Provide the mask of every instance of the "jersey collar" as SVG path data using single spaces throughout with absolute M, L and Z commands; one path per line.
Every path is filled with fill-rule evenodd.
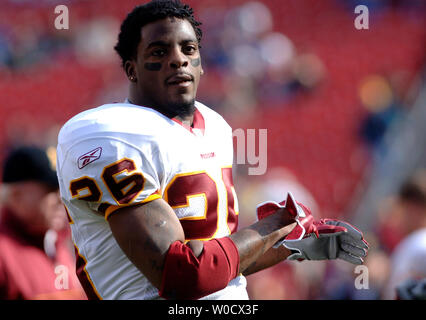
M 172 120 L 180 125 L 189 131 L 193 134 L 196 135 L 201 132 L 201 135 L 204 135 L 205 129 L 205 121 L 203 116 L 200 111 L 196 108 L 195 109 L 192 127 L 187 124 L 175 118 L 171 119 Z M 124 103 L 131 104 L 131 103 L 127 97 Z
M 205 121 L 203 116 L 200 111 L 196 108 L 194 113 L 193 122 L 192 126 L 189 125 L 175 118 L 171 119 L 180 125 L 192 133 L 192 134 L 197 135 L 200 133 L 204 136 L 205 128 Z
M 186 129 L 190 132 L 195 135 L 198 135 L 200 132 L 202 136 L 203 135 L 206 128 L 206 124 L 205 123 L 204 118 L 200 111 L 195 106 L 194 118 L 191 126 L 175 118 L 171 119 Z M 131 104 L 128 97 L 124 102 L 125 103 Z

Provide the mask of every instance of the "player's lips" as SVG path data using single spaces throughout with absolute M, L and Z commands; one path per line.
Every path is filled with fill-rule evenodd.
M 188 86 L 194 81 L 194 77 L 191 74 L 187 73 L 177 73 L 171 76 L 166 79 L 166 84 L 169 85 Z

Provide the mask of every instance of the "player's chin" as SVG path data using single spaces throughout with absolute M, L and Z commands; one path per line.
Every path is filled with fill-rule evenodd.
M 193 114 L 195 110 L 195 98 L 192 96 L 188 96 L 186 97 L 180 97 L 178 98 L 174 97 L 174 99 L 170 99 L 167 104 L 167 108 L 170 114 L 174 116 L 185 116 Z
M 178 92 L 174 92 L 169 95 L 168 98 L 169 103 L 173 105 L 184 105 L 193 104 L 195 100 L 195 92 L 191 90 L 192 91 Z

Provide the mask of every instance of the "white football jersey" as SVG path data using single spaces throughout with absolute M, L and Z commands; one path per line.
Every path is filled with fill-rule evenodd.
M 126 103 L 109 104 L 80 113 L 68 121 L 59 132 L 57 152 L 57 169 L 62 199 L 68 212 L 73 239 L 78 256 L 77 273 L 89 297 L 103 299 L 159 299 L 158 291 L 131 262 L 120 248 L 112 234 L 107 220 L 117 209 L 161 198 L 168 202 L 180 220 L 187 240 L 196 239 L 207 240 L 226 236 L 237 230 L 238 205 L 232 179 L 233 145 L 231 128 L 221 116 L 197 101 L 193 128 L 166 117 L 152 109 Z M 248 299 L 245 278 L 239 275 L 226 288 L 203 298 L 208 299 Z

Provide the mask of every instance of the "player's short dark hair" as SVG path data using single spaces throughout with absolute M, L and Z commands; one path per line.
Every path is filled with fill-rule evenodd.
M 180 0 L 153 0 L 146 4 L 137 6 L 129 13 L 124 21 L 123 20 L 118 38 L 118 42 L 114 48 L 121 58 L 123 68 L 127 60 L 128 61 L 136 57 L 137 51 L 137 47 L 141 39 L 141 28 L 150 23 L 169 17 L 184 19 L 190 22 L 193 27 L 199 44 L 201 43 L 202 35 L 202 31 L 200 27 L 201 23 L 195 19 L 192 8 L 188 5 L 181 3 Z

